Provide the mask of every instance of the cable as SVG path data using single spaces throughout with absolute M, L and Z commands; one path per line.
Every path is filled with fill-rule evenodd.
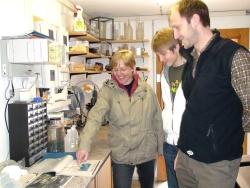
M 88 116 L 84 113 L 82 108 L 81 105 L 80 101 L 77 94 L 75 92 L 73 93 L 76 99 L 80 109 L 80 115 L 84 115 L 82 116 L 86 117 Z
M 9 99 L 6 94 L 7 94 L 7 91 L 10 85 L 10 81 L 11 82 L 9 79 L 8 84 L 5 90 L 5 99 L 8 100 Z
M 10 101 L 14 96 L 15 95 L 14 90 L 14 88 L 12 80 L 9 80 L 8 84 L 5 90 L 5 98 L 7 101 L 5 107 L 4 114 L 6 129 L 8 132 L 9 134 L 9 129 L 7 121 L 7 108 Z M 8 99 L 7 95 L 7 91 L 10 85 L 11 83 L 11 93 Z
M 9 101 L 12 99 L 10 98 L 9 98 L 6 103 L 4 112 L 5 122 L 6 128 L 9 134 L 9 129 L 7 121 L 7 107 L 9 103 Z

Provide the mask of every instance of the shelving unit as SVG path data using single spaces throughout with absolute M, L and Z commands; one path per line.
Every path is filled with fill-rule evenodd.
M 69 34 L 69 38 L 71 38 L 73 37 L 80 40 L 85 40 L 91 43 L 97 43 L 101 42 L 98 38 L 91 34 L 84 32 L 78 32 L 70 31 Z M 68 51 L 69 59 L 73 56 L 82 56 L 87 59 L 102 58 L 110 58 L 110 56 L 104 56 L 100 54 L 91 53 L 87 53 L 84 51 L 70 51 L 69 53 Z M 92 74 L 99 74 L 105 71 L 87 70 L 83 70 L 85 71 L 70 71 L 70 75 L 85 74 L 87 75 Z
M 80 40 L 85 40 L 90 42 L 91 43 L 99 43 L 122 44 L 134 44 L 138 43 L 142 44 L 142 48 L 144 48 L 144 43 L 146 43 L 150 41 L 148 39 L 140 40 L 100 40 L 96 37 L 95 36 L 85 32 L 76 32 L 70 31 L 69 34 L 69 38 L 73 38 L 72 37 L 76 38 Z M 99 54 L 92 53 L 88 53 L 81 51 L 70 51 L 72 52 L 68 52 L 69 58 L 72 56 L 82 56 L 87 59 L 102 58 L 111 58 L 111 56 L 107 56 Z M 82 71 L 70 71 L 70 75 L 84 74 L 88 75 L 93 74 L 99 74 L 105 72 L 111 72 L 109 71 L 101 71 L 89 70 L 86 70 Z M 145 52 L 141 55 L 136 55 L 135 58 L 142 58 L 142 59 L 144 63 L 144 59 L 149 57 L 149 53 Z M 140 72 L 148 72 L 147 68 L 141 68 L 142 69 L 136 71 Z
M 101 41 L 96 37 L 95 36 L 85 32 L 78 32 L 70 31 L 69 34 L 69 38 L 72 38 L 73 37 L 80 40 L 85 40 L 91 43 L 96 43 Z M 92 53 L 87 53 L 84 51 L 72 51 L 68 52 L 69 58 L 72 56 L 77 55 L 82 55 L 87 58 L 101 58 L 101 55 Z
M 118 43 L 142 43 L 149 42 L 149 40 L 147 39 L 143 39 L 145 40 L 110 40 L 100 41 L 103 42 Z
M 123 44 L 131 44 L 140 43 L 142 44 L 142 48 L 144 48 L 144 44 L 150 41 L 147 39 L 143 39 L 145 40 L 110 40 L 102 41 L 100 42 L 105 43 L 107 42 L 113 44 L 120 44 L 118 43 Z M 149 57 L 149 54 L 146 52 L 145 52 L 141 55 L 137 55 L 134 57 L 139 58 L 145 58 Z
M 149 43 L 151 41 L 147 39 L 143 39 L 145 40 L 110 40 L 100 41 L 103 42 L 107 42 L 115 45 L 120 44 L 128 44 L 128 47 L 132 45 L 136 46 L 140 46 L 143 49 L 145 49 L 145 43 Z M 145 63 L 145 59 L 148 58 L 149 58 L 149 53 L 144 51 L 143 50 L 142 55 L 135 55 L 135 58 L 138 59 L 142 59 L 142 64 L 143 65 L 136 67 L 136 71 L 141 73 L 142 76 L 144 80 L 147 80 L 148 76 L 146 76 L 149 72 L 148 68 L 146 68 L 144 67 Z M 135 60 L 138 62 L 141 62 L 139 61 Z

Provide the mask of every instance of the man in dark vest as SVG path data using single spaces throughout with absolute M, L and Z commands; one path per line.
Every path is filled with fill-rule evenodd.
M 244 136 L 244 131 L 250 131 L 250 54 L 248 50 L 236 43 L 228 39 L 221 38 L 218 31 L 213 32 L 210 28 L 210 19 L 207 5 L 200 0 L 181 0 L 171 7 L 169 19 L 171 27 L 173 28 L 175 38 L 181 40 L 185 48 L 191 50 L 190 57 L 193 63 L 188 63 L 185 76 L 183 79 L 183 89 L 186 100 L 186 108 L 183 114 L 178 145 L 179 149 L 175 168 L 179 186 L 181 188 L 233 188 L 236 180 L 242 154 L 242 147 Z

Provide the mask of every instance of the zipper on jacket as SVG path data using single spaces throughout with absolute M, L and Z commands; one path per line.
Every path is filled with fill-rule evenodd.
M 214 131 L 212 126 L 214 125 L 212 123 L 209 127 L 208 131 L 206 135 L 209 139 L 210 136 L 211 140 L 214 153 L 215 151 L 216 153 L 217 147 L 216 148 L 215 138 Z
M 174 100 L 170 89 L 170 93 L 172 105 L 172 118 L 171 122 L 172 120 L 171 127 L 173 131 L 173 120 L 174 106 Z M 173 142 L 174 142 L 174 141 L 173 140 Z

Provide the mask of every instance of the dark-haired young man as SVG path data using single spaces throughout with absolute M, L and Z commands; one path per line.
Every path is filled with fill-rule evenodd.
M 242 154 L 242 145 L 244 137 L 244 131 L 250 131 L 250 54 L 248 50 L 236 43 L 230 40 L 221 38 L 219 32 L 213 32 L 210 28 L 210 20 L 208 8 L 206 4 L 200 0 L 181 0 L 171 7 L 169 19 L 171 27 L 173 28 L 175 38 L 181 40 L 185 48 L 193 48 L 191 55 L 193 59 L 192 63 L 188 63 L 186 73 L 182 83 L 184 95 L 187 101 L 186 107 L 182 117 L 181 129 L 178 144 L 179 150 L 176 165 L 176 171 L 179 187 L 184 188 L 233 188 L 235 184 L 236 179 Z

